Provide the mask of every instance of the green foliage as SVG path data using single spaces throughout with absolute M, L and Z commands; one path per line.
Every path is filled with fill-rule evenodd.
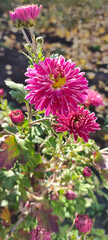
M 24 85 L 22 84 L 16 83 L 12 81 L 5 80 L 5 84 L 12 89 L 10 92 L 11 96 L 16 99 L 19 103 L 25 102 L 25 97 L 27 93 L 24 88 Z

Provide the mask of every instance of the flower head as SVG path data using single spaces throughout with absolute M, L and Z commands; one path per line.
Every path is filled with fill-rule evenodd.
M 68 200 L 71 200 L 76 199 L 77 196 L 76 196 L 75 192 L 71 191 L 73 190 L 69 190 L 65 193 L 67 194 L 65 195 Z
M 31 27 L 35 25 L 36 20 L 38 17 L 40 11 L 42 7 L 42 6 L 41 4 L 39 8 L 38 9 L 38 5 L 30 4 L 28 5 L 22 6 L 15 9 L 14 10 L 13 12 L 9 12 L 11 20 L 12 20 L 16 28 L 17 27 Z
M 90 111 L 83 108 L 85 107 L 78 106 L 78 108 L 77 112 L 70 112 L 68 116 L 66 117 L 63 115 L 57 115 L 58 117 L 59 118 L 55 120 L 58 122 L 56 126 L 55 124 L 55 129 L 58 133 L 59 132 L 69 131 L 69 133 L 74 135 L 75 142 L 76 141 L 77 141 L 78 134 L 86 143 L 88 141 L 89 137 L 89 133 L 91 132 L 95 132 L 95 130 L 100 130 L 99 125 L 96 121 L 97 118 L 96 118 L 94 113 L 90 113 Z
M 34 229 L 30 232 L 31 238 L 32 236 L 31 240 L 51 240 L 51 233 L 48 233 L 45 229 L 41 228 L 38 226 L 37 225 L 36 229 Z
M 96 91 L 90 89 L 88 90 L 87 91 L 88 95 L 87 99 L 84 103 L 85 106 L 87 107 L 91 105 L 98 107 L 98 106 L 103 105 L 104 105 L 102 96 L 100 95 L 102 94 L 100 94 Z
M 90 168 L 86 166 L 83 171 L 83 176 L 86 177 L 90 177 L 92 174 L 92 172 Z
M 79 214 L 76 216 L 75 223 L 76 227 L 80 232 L 85 233 L 89 232 L 91 230 L 93 222 L 93 220 L 89 218 L 88 214 L 86 215 L 82 214 L 84 215 Z
M 21 124 L 23 122 L 24 118 L 23 112 L 20 110 L 15 110 L 11 111 L 11 113 L 9 115 L 13 123 L 17 125 Z
M 84 103 L 87 97 L 87 80 L 83 77 L 84 73 L 85 72 L 80 72 L 80 68 L 74 68 L 76 63 L 72 63 L 71 60 L 67 61 L 64 60 L 66 59 L 62 56 L 58 57 L 60 58 L 46 58 L 45 61 L 40 61 L 39 64 L 34 64 L 34 68 L 28 68 L 26 73 L 25 75 L 30 78 L 25 82 L 29 83 L 25 90 L 30 90 L 30 92 L 26 97 L 26 99 L 30 99 L 30 104 L 35 104 L 35 108 L 41 110 L 45 109 L 45 115 L 49 115 L 51 111 L 54 116 L 58 113 L 67 116 L 69 112 L 69 108 L 71 110 L 77 111 L 77 104 L 80 103 Z
M 4 89 L 0 89 L 0 97 L 3 97 L 4 95 Z

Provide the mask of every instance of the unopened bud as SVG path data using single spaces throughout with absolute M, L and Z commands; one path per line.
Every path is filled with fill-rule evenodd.
M 44 40 L 42 36 L 40 36 L 36 38 L 36 42 L 38 46 L 39 45 L 43 46 Z

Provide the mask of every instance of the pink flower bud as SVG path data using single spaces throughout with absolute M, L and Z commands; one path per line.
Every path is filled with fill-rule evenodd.
M 70 190 L 69 189 L 66 193 L 66 195 L 65 195 L 68 200 L 72 200 L 77 198 L 77 197 L 74 191 Z
M 88 214 L 86 215 L 82 214 L 84 215 L 79 214 L 76 216 L 75 223 L 76 227 L 80 232 L 85 233 L 89 232 L 91 230 L 93 222 L 93 220 L 89 218 Z
M 25 204 L 25 206 L 28 210 L 30 208 L 30 204 L 28 200 Z
M 86 177 L 90 177 L 92 174 L 92 172 L 90 168 L 86 166 L 83 171 L 83 176 Z
M 23 122 L 24 118 L 23 112 L 20 110 L 15 110 L 11 111 L 11 113 L 9 115 L 13 123 L 17 125 L 21 124 Z
M 0 89 L 0 97 L 3 97 L 4 95 L 4 89 Z
M 40 11 L 42 7 L 42 6 L 41 4 L 39 8 L 38 9 L 38 5 L 30 4 L 28 5 L 22 6 L 15 9 L 14 10 L 13 12 L 9 12 L 11 20 L 12 20 L 16 28 L 17 27 L 31 27 L 35 25 L 36 20 L 38 17 Z
M 50 199 L 54 201 L 55 200 L 59 200 L 59 195 L 57 194 L 51 194 Z

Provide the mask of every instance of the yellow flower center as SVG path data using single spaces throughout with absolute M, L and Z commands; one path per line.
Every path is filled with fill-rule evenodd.
M 65 84 L 66 83 L 66 79 L 64 78 L 59 77 L 56 81 L 56 79 L 50 79 L 56 82 L 53 83 L 55 84 L 52 84 L 53 88 L 59 88 Z

